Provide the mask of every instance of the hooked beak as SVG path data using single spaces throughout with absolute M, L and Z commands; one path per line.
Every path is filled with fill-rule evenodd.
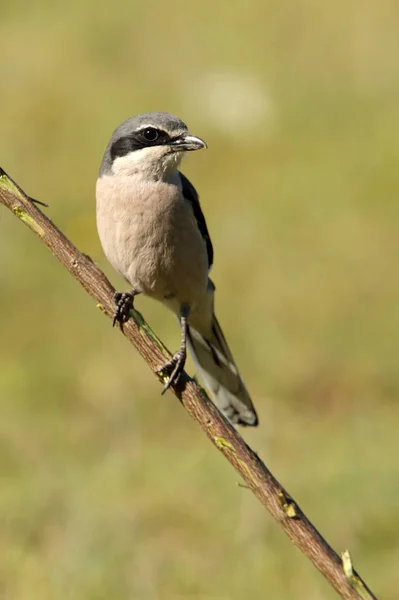
M 192 151 L 207 148 L 207 144 L 201 138 L 185 133 L 180 136 L 174 140 L 171 144 L 172 149 L 177 152 L 182 151 Z

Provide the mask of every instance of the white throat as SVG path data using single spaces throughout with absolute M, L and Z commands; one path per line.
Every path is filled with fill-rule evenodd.
M 185 153 L 183 152 L 171 152 L 166 146 L 154 146 L 136 150 L 124 156 L 116 158 L 112 165 L 112 171 L 114 175 L 121 176 L 139 176 L 144 179 L 149 180 L 168 180 L 170 176 L 179 166 Z

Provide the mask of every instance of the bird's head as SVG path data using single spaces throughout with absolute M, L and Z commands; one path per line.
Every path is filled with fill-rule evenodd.
M 185 124 L 178 118 L 168 113 L 157 112 L 138 115 L 127 120 L 118 127 L 113 134 L 105 152 L 100 171 L 100 176 L 105 174 L 127 176 L 139 175 L 151 179 L 162 179 L 166 177 L 178 167 L 183 157 L 185 152 L 206 148 L 206 143 L 201 139 L 189 133 Z

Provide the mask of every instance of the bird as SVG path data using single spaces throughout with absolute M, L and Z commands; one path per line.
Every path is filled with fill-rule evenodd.
M 209 275 L 213 262 L 213 247 L 196 189 L 179 168 L 184 154 L 207 147 L 205 141 L 189 133 L 187 126 L 177 117 L 165 112 L 150 112 L 131 117 L 116 128 L 105 150 L 96 185 L 96 215 L 98 234 L 105 254 L 112 267 L 129 283 L 128 291 L 114 293 L 115 311 L 112 324 L 120 323 L 121 328 L 129 320 L 136 295 L 142 294 L 160 301 L 178 317 L 181 333 L 180 349 L 156 372 L 168 374 L 162 394 L 171 386 L 176 386 L 184 369 L 188 347 L 214 403 L 229 421 L 235 425 L 254 426 L 258 425 L 258 416 L 214 312 L 215 287 Z

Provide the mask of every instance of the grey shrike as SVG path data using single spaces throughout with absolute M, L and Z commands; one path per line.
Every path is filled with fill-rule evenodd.
M 213 248 L 195 188 L 178 169 L 185 152 L 207 147 L 204 141 L 190 134 L 182 121 L 168 113 L 157 112 L 134 116 L 123 123 L 115 130 L 107 147 L 102 161 L 96 188 L 98 233 L 105 253 L 110 263 L 127 281 L 132 288 L 127 292 L 115 294 L 116 307 L 113 324 L 119 322 L 121 326 L 128 320 L 135 296 L 141 293 L 161 301 L 177 315 L 181 329 L 181 348 L 158 372 L 167 372 L 169 377 L 163 391 L 176 384 L 185 365 L 187 343 L 191 351 L 199 371 L 217 406 L 233 424 L 255 426 L 258 422 L 257 414 L 214 313 L 214 286 L 208 275 L 213 261 Z

